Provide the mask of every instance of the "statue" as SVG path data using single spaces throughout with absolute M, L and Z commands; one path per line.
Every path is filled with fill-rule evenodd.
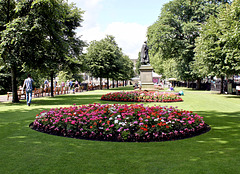
M 147 41 L 145 41 L 142 47 L 141 52 L 141 64 L 145 64 L 144 65 L 151 63 L 149 61 L 148 49 L 149 49 L 147 45 Z

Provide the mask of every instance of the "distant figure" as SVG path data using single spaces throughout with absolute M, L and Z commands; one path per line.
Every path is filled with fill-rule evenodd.
M 183 95 L 184 95 L 183 91 L 179 91 L 178 95 L 182 96 Z
M 44 90 L 46 90 L 49 86 L 49 82 L 47 78 L 44 82 Z
M 28 74 L 27 78 L 28 76 L 28 78 L 24 80 L 24 82 L 22 90 L 23 92 L 25 86 L 26 88 L 26 95 L 27 105 L 30 106 L 32 98 L 32 94 L 33 86 L 32 88 L 33 80 L 34 79 L 32 79 L 30 74 Z
M 69 87 L 69 81 L 68 79 L 65 85 L 67 87 Z
M 72 88 L 73 84 L 72 80 L 70 80 L 69 84 L 70 90 Z
M 65 87 L 65 83 L 66 82 L 62 81 L 61 86 L 62 88 Z
M 145 64 L 144 65 L 151 63 L 149 61 L 148 49 L 149 49 L 147 45 L 147 42 L 145 41 L 142 47 L 141 52 L 141 64 Z
M 137 89 L 138 88 L 138 84 L 136 83 L 135 82 L 134 89 Z
M 142 84 L 140 80 L 139 82 L 139 90 L 143 89 L 142 88 Z

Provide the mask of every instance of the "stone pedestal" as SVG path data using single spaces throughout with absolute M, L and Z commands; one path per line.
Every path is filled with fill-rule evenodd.
M 142 90 L 155 91 L 158 89 L 154 89 L 154 85 L 152 81 L 153 77 L 152 76 L 153 69 L 151 65 L 150 64 L 148 65 L 141 65 L 140 69 L 139 67 L 140 73 L 140 79 L 142 86 Z

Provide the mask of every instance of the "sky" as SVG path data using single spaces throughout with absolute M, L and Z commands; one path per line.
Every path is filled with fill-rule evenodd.
M 155 22 L 160 14 L 162 6 L 171 0 L 68 0 L 68 3 L 74 2 L 78 8 L 84 11 L 83 18 L 84 22 L 80 23 L 83 25 L 77 31 L 78 36 L 81 36 L 81 39 L 88 42 L 95 40 L 100 40 L 106 37 L 106 35 L 113 35 L 119 47 L 122 48 L 123 53 L 127 55 L 132 59 L 137 59 L 143 43 L 147 40 L 146 36 L 147 28 Z

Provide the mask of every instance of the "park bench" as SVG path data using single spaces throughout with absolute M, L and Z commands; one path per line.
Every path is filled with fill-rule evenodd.
M 43 92 L 44 92 L 42 88 L 35 88 L 34 91 L 34 97 L 39 97 L 40 95 L 41 93 L 43 98 Z
M 69 90 L 69 87 L 62 87 L 61 90 L 61 94 L 68 94 Z
M 55 87 L 54 91 L 54 95 L 59 95 L 60 91 L 61 91 L 61 87 Z
M 100 89 L 100 85 L 95 85 L 97 86 L 94 86 L 95 91 L 96 90 Z

